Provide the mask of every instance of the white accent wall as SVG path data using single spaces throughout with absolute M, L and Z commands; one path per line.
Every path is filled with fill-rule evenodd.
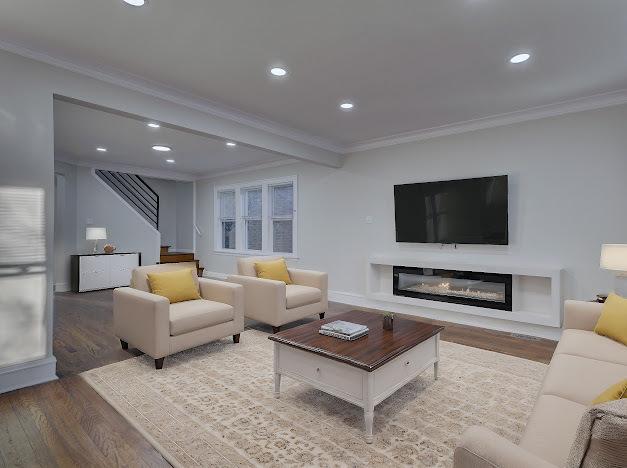
M 337 298 L 372 305 L 364 301 L 368 256 L 374 253 L 412 256 L 422 253 L 476 254 L 475 259 L 484 256 L 505 256 L 524 259 L 526 264 L 551 265 L 564 268 L 563 297 L 589 300 L 613 286 L 612 274 L 598 268 L 601 243 L 627 243 L 627 105 L 603 109 L 584 112 L 350 154 L 342 168 L 333 169 L 302 163 L 197 182 L 197 222 L 206 235 L 197 240 L 200 260 L 210 270 L 228 274 L 235 271 L 235 256 L 214 253 L 211 226 L 213 215 L 213 185 L 223 185 L 297 174 L 299 182 L 299 259 L 289 262 L 300 267 L 329 271 L 330 288 Z M 456 250 L 449 246 L 395 243 L 393 184 L 484 176 L 509 174 L 510 190 L 510 246 L 461 246 Z M 542 333 L 519 325 L 476 321 L 470 323 L 538 334 Z M 459 321 L 468 321 L 467 317 L 456 315 L 438 315 L 444 318 Z M 425 315 L 438 316 L 434 310 L 415 310 Z M 366 222 L 366 217 L 372 217 L 372 224 Z

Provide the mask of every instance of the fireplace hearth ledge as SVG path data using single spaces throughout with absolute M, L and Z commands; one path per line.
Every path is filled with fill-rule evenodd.
M 380 254 L 371 255 L 368 262 L 367 287 L 367 297 L 374 300 L 392 302 L 423 308 L 437 309 L 504 320 L 554 327 L 561 327 L 562 305 L 561 277 L 564 270 L 560 267 L 543 264 L 533 264 L 526 260 L 507 255 L 474 254 L 458 253 L 453 254 L 443 253 L 442 254 L 408 255 L 396 254 L 392 255 Z M 539 299 L 536 291 L 514 290 L 512 294 L 531 298 L 542 302 L 542 306 L 530 306 L 516 307 L 511 311 L 504 311 L 481 307 L 393 295 L 392 287 L 392 267 L 401 266 L 509 274 L 519 278 L 529 277 L 542 279 L 550 282 L 549 293 Z M 519 287 L 523 289 L 522 282 Z

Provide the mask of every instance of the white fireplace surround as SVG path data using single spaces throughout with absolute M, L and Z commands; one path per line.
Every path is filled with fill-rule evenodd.
M 369 259 L 367 279 L 367 297 L 374 300 L 392 302 L 406 305 L 485 317 L 503 320 L 557 328 L 561 327 L 562 315 L 562 299 L 561 284 L 562 268 L 557 266 L 534 264 L 519 258 L 502 255 L 489 255 L 443 254 L 406 255 L 398 254 L 372 254 Z M 509 311 L 393 295 L 393 275 L 392 270 L 394 265 L 403 266 L 507 274 L 512 274 L 512 292 L 513 310 Z

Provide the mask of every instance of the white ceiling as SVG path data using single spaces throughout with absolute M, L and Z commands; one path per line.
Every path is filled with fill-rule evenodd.
M 627 88 L 627 0 L 312 0 L 233 0 L 213 2 L 202 0 L 148 0 L 147 7 L 128 7 L 119 0 L 4 0 L 0 5 L 0 39 L 82 64 L 113 72 L 120 71 L 327 139 L 337 145 L 350 145 L 372 139 L 475 119 Z M 279 80 L 268 77 L 267 67 L 281 63 L 289 68 L 289 77 Z M 531 61 L 514 67 L 506 59 L 521 50 L 533 53 Z M 341 99 L 354 99 L 357 108 L 352 112 L 341 112 L 336 106 Z
M 239 144 L 233 148 L 225 146 L 225 141 L 175 128 L 169 128 L 164 124 L 158 129 L 147 127 L 148 119 L 134 118 L 55 99 L 54 103 L 55 153 L 56 158 L 79 163 L 100 163 L 104 169 L 111 165 L 128 166 L 155 171 L 154 174 L 170 172 L 196 177 L 262 164 L 286 161 L 290 161 L 290 158 Z M 162 145 L 172 147 L 172 152 L 157 152 L 152 149 L 152 145 Z M 106 152 L 97 152 L 96 147 L 106 147 Z M 165 162 L 167 158 L 175 159 L 175 164 Z

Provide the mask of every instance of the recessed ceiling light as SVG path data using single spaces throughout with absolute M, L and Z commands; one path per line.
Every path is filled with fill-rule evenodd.
M 344 101 L 340 103 L 339 107 L 343 110 L 352 110 L 354 107 L 354 103 L 353 103 L 349 101 Z
M 124 2 L 125 3 L 132 6 L 138 6 L 136 7 L 143 6 L 146 2 L 146 0 L 123 0 Z
M 107 152 L 107 148 L 103 147 L 97 147 L 96 150 L 100 152 Z
M 150 122 L 146 124 L 148 125 L 147 126 L 151 128 L 160 128 L 160 124 L 154 122 Z
M 152 148 L 153 150 L 161 152 L 167 152 L 171 151 L 171 148 L 167 146 L 157 145 L 152 146 Z
M 227 141 L 226 144 L 226 146 L 230 147 L 234 147 L 238 144 L 232 141 Z
M 510 58 L 510 63 L 515 64 L 522 63 L 526 61 L 531 57 L 529 53 L 520 53 Z
M 274 67 L 270 69 L 270 73 L 275 76 L 279 77 L 283 77 L 287 75 L 287 71 L 285 68 L 279 67 Z
M 166 162 L 169 163 L 175 163 L 175 160 L 173 159 L 166 159 Z

